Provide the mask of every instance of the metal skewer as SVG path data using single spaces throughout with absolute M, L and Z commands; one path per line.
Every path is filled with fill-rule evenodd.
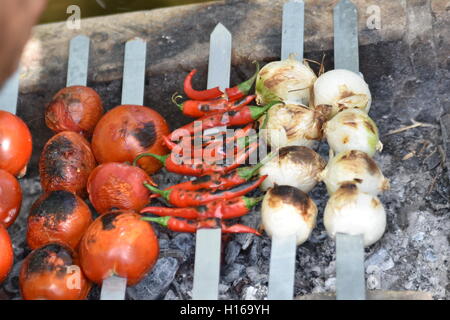
M 66 83 L 67 87 L 76 85 L 83 86 L 87 86 L 87 80 L 89 59 L 90 39 L 86 36 L 80 35 L 75 37 L 70 41 L 69 54 L 68 66 L 67 77 Z
M 193 287 L 193 300 L 218 300 L 218 290 L 220 270 L 221 234 L 221 229 L 203 229 L 196 232 L 196 244 Z M 230 79 L 232 37 L 230 33 L 220 22 L 211 34 L 210 41 L 209 66 L 208 75 L 208 88 L 219 86 L 223 90 L 229 87 Z
M 268 298 L 272 300 L 289 300 L 293 299 L 294 289 L 296 247 L 296 239 L 295 235 L 288 235 L 285 237 L 273 237 L 272 241 L 270 265 Z M 303 60 L 304 19 L 304 1 L 290 1 L 284 5 L 283 10 L 282 44 L 281 57 L 282 60 L 287 59 L 292 53 L 297 60 Z
M 6 82 L 0 89 L 0 110 L 7 111 L 14 114 L 16 113 L 17 105 L 18 101 L 19 87 L 19 70 L 17 70 Z
M 336 300 L 366 300 L 363 239 L 362 235 L 351 235 L 340 233 L 336 234 Z M 347 0 L 342 0 L 334 7 L 334 53 L 335 69 L 346 69 L 359 74 L 358 30 L 358 14 L 357 9 L 351 1 Z
M 145 76 L 146 64 L 146 50 L 147 42 L 139 38 L 137 38 L 127 42 L 125 47 L 124 70 L 123 76 L 122 97 L 121 103 L 124 105 L 143 105 L 144 99 Z M 112 276 L 103 281 L 100 300 L 124 300 L 127 283 L 127 279 L 122 277 Z

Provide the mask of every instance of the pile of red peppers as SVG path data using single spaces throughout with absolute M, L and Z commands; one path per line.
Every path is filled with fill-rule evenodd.
M 262 199 L 246 197 L 245 195 L 259 186 L 267 176 L 253 179 L 263 163 L 250 167 L 240 167 L 258 147 L 257 135 L 251 135 L 254 122 L 276 103 L 272 103 L 262 107 L 249 105 L 256 97 L 249 94 L 259 71 L 259 64 L 257 70 L 251 78 L 236 86 L 222 91 L 217 87 L 201 91 L 195 90 L 192 85 L 192 78 L 197 73 L 195 69 L 189 73 L 184 82 L 184 93 L 190 100 L 179 103 L 180 95 L 174 95 L 172 100 L 185 115 L 198 119 L 172 132 L 164 140 L 171 153 L 165 156 L 150 154 L 141 154 L 135 159 L 135 163 L 142 157 L 151 156 L 161 161 L 168 171 L 189 176 L 197 176 L 195 180 L 184 182 L 161 190 L 149 184 L 144 184 L 153 193 L 152 197 L 163 197 L 172 207 L 146 207 L 140 212 L 153 214 L 160 217 L 146 217 L 142 219 L 160 224 L 173 231 L 182 232 L 195 232 L 201 228 L 221 228 L 223 233 L 250 233 L 261 235 L 258 231 L 242 224 L 226 225 L 222 220 L 241 217 L 249 212 Z M 206 139 L 204 130 L 215 128 L 232 127 L 246 126 L 235 131 L 232 137 L 215 140 Z M 232 152 L 233 162 L 225 163 L 230 149 Z M 200 156 L 201 161 L 184 161 L 187 159 L 192 160 L 192 154 Z M 200 138 L 201 144 L 192 143 Z M 187 154 L 186 150 L 192 150 L 194 144 L 194 151 Z M 182 142 L 177 142 L 178 137 L 183 137 Z

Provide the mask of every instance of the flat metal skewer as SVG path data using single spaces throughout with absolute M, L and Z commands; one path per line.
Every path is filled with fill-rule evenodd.
M 127 42 L 125 47 L 124 70 L 123 76 L 122 97 L 121 103 L 124 105 L 143 105 L 144 99 L 145 78 L 146 62 L 146 52 L 147 42 L 139 38 L 137 38 Z M 103 281 L 100 300 L 124 300 L 126 291 L 127 279 L 122 277 L 112 276 Z
M 67 79 L 66 83 L 67 87 L 79 85 L 80 86 L 87 86 L 88 69 L 89 59 L 90 39 L 86 36 L 80 35 L 75 37 L 70 41 Z
M 7 111 L 11 113 L 16 114 L 17 108 L 19 89 L 19 70 L 17 70 L 5 83 L 0 89 L 0 110 Z
M 269 277 L 268 299 L 273 300 L 292 300 L 294 293 L 295 265 L 296 251 L 296 239 L 295 235 L 288 235 L 285 237 L 273 237 L 272 240 Z M 292 53 L 297 60 L 303 61 L 304 21 L 304 1 L 290 1 L 284 5 L 283 10 L 281 57 L 282 60 L 287 59 Z
M 193 300 L 218 300 L 218 290 L 220 270 L 221 234 L 221 229 L 201 229 L 196 232 L 196 244 L 193 287 Z M 220 22 L 211 34 L 210 41 L 209 66 L 208 75 L 208 88 L 219 86 L 221 90 L 229 87 L 230 79 L 231 59 L 232 37 L 230 33 Z
M 336 234 L 336 300 L 366 300 L 363 239 L 362 235 L 351 235 L 340 233 Z M 334 51 L 335 69 L 346 69 L 359 74 L 358 28 L 358 14 L 357 9 L 351 1 L 347 0 L 342 0 L 334 7 Z

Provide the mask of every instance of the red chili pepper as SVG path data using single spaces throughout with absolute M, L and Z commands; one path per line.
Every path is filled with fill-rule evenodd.
M 202 147 L 207 147 L 213 145 L 220 145 L 227 144 L 240 138 L 248 136 L 251 131 L 253 127 L 252 122 L 243 128 L 236 130 L 233 135 L 224 139 L 207 139 L 206 142 L 204 137 L 201 137 L 202 141 Z M 182 138 L 180 143 L 176 143 L 170 140 L 168 136 L 163 136 L 163 140 L 166 145 L 170 150 L 174 150 L 176 148 L 180 151 L 176 153 L 181 154 L 184 148 L 188 148 L 192 147 L 192 144 L 196 138 L 192 136 Z M 224 131 L 223 133 L 218 133 L 219 136 L 223 135 L 228 132 Z
M 209 89 L 200 91 L 193 89 L 192 84 L 192 79 L 195 74 L 196 74 L 197 70 L 195 69 L 189 73 L 185 79 L 184 84 L 184 91 L 187 96 L 191 99 L 196 100 L 203 100 L 201 101 L 209 100 L 221 97 L 224 93 L 218 88 L 220 87 L 216 87 Z
M 268 176 L 263 176 L 259 178 L 248 182 L 229 190 L 212 192 L 204 189 L 195 191 L 179 189 L 161 190 L 147 183 L 143 184 L 151 191 L 159 194 L 171 204 L 177 207 L 182 207 L 180 208 L 202 205 L 212 201 L 223 199 L 224 200 L 230 199 L 244 195 L 257 188 Z
M 237 108 L 247 105 L 257 97 L 253 95 L 248 96 L 244 99 L 238 103 L 231 102 L 224 98 L 213 100 L 204 101 L 196 100 L 188 100 L 182 103 L 178 103 L 176 100 L 182 96 L 179 95 L 172 97 L 172 101 L 176 104 L 183 113 L 184 115 L 196 118 L 204 117 L 204 116 Z
M 190 190 L 193 191 L 204 189 L 208 189 L 212 191 L 222 190 L 226 190 L 241 184 L 245 183 L 253 177 L 265 163 L 269 161 L 276 155 L 276 151 L 272 151 L 268 156 L 255 166 L 238 168 L 230 172 L 224 174 L 218 173 L 214 173 L 198 177 L 196 180 L 188 181 L 171 186 L 165 189 L 165 191 L 176 189 Z M 149 198 L 156 198 L 161 195 L 153 193 Z
M 226 89 L 226 93 L 227 97 L 230 102 L 233 101 L 240 99 L 245 96 L 249 93 L 256 79 L 259 72 L 259 63 L 255 62 L 257 66 L 256 71 L 253 76 L 249 79 L 234 87 Z
M 279 101 L 273 101 L 262 107 L 254 106 L 245 106 L 235 109 L 223 112 L 219 112 L 212 115 L 208 115 L 175 130 L 167 137 L 172 140 L 175 137 L 181 137 L 198 133 L 199 131 L 216 127 L 227 126 L 239 126 L 248 124 L 256 120 L 274 105 L 280 103 Z
M 140 218 L 143 220 L 157 223 L 167 228 L 172 231 L 179 232 L 187 232 L 194 233 L 200 229 L 214 229 L 221 228 L 223 233 L 252 233 L 260 236 L 261 234 L 256 230 L 247 226 L 240 224 L 236 224 L 231 226 L 227 226 L 223 223 L 218 221 L 218 219 L 208 219 L 202 220 L 195 222 L 191 222 L 167 216 L 168 217 L 146 217 Z
M 133 165 L 135 165 L 140 158 L 150 156 L 155 158 L 162 162 L 167 170 L 174 173 L 191 176 L 200 176 L 216 172 L 225 173 L 235 169 L 245 162 L 248 158 L 258 147 L 258 142 L 253 142 L 246 151 L 236 155 L 234 159 L 233 163 L 225 165 L 211 164 L 205 163 L 201 160 L 197 165 L 194 160 L 192 164 L 183 164 L 183 156 L 175 153 L 163 156 L 150 153 L 144 153 L 140 155 L 134 160 Z
M 147 207 L 140 211 L 143 213 L 151 213 L 160 216 L 169 216 L 190 219 L 199 219 L 212 218 L 231 219 L 240 217 L 251 211 L 249 210 L 262 200 L 262 197 L 256 198 L 250 198 L 243 196 L 227 200 L 217 200 L 195 207 L 178 208 L 156 207 Z
M 179 155 L 177 156 L 182 157 L 184 163 L 187 159 L 193 163 L 193 159 L 201 159 L 202 162 L 206 164 L 213 164 L 224 160 L 227 156 L 230 157 L 234 156 L 256 141 L 258 137 L 256 134 L 252 136 L 239 136 L 245 133 L 237 133 L 236 135 L 228 138 L 224 141 L 218 140 L 211 143 L 203 148 L 192 146 L 189 142 L 182 141 L 180 144 L 173 146 L 174 143 L 166 138 L 164 138 L 166 145 L 171 145 L 172 149 L 172 156 Z

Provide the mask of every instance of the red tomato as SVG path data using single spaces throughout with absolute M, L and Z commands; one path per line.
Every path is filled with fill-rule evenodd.
M 47 106 L 45 112 L 45 122 L 50 129 L 56 133 L 64 131 L 73 131 L 83 135 L 84 137 L 89 138 L 92 134 L 97 123 L 103 115 L 103 104 L 100 97 L 94 89 L 83 86 L 72 86 L 61 89 L 54 97 L 52 101 Z
M 83 238 L 80 244 L 80 250 L 81 266 L 87 277 L 92 281 L 100 285 L 103 280 L 113 275 L 123 277 L 128 279 L 128 285 L 133 285 L 139 282 L 145 275 L 155 264 L 159 254 L 159 247 L 158 240 L 150 224 L 141 220 L 141 216 L 132 211 L 113 211 L 98 217 L 88 229 Z
M 27 239 L 28 245 L 32 250 L 52 242 L 58 242 L 63 243 L 75 250 L 84 233 L 92 222 L 92 215 L 90 209 L 84 201 L 76 195 L 68 191 L 59 190 L 47 193 L 43 195 L 33 204 L 28 220 Z
M 86 186 L 89 175 L 96 165 L 95 159 L 93 155 L 88 142 L 80 135 L 74 132 L 65 131 L 53 136 L 44 147 L 39 163 L 39 171 L 41 180 L 41 184 L 45 192 L 60 190 L 65 190 L 73 192 L 81 196 L 86 196 Z
M 23 177 L 26 172 L 26 168 L 32 153 L 32 138 L 28 127 L 20 118 L 11 113 L 0 110 L 0 168 L 5 170 L 16 176 Z
M 169 128 L 165 120 L 159 113 L 148 107 L 131 105 L 123 105 L 115 108 L 106 113 L 98 123 L 94 131 L 92 139 L 92 149 L 96 158 L 99 163 L 114 162 L 132 162 L 139 154 L 147 152 L 162 155 L 166 154 L 168 150 L 165 145 L 162 137 L 169 134 Z M 138 163 L 148 174 L 152 174 L 159 170 L 162 166 L 161 162 L 151 157 L 143 157 Z
M 14 259 L 14 254 L 10 237 L 7 230 L 0 223 L 0 283 L 2 283 L 6 278 L 8 274 L 12 267 Z
M 86 299 L 91 287 L 91 285 L 83 273 L 78 265 L 78 258 L 72 249 L 64 245 L 57 243 L 51 243 L 32 251 L 24 261 L 19 274 L 19 281 L 21 293 L 24 300 L 81 300 Z
M 20 212 L 22 201 L 22 192 L 21 187 L 17 179 L 7 171 L 0 169 L 0 223 L 7 228 L 14 223 L 17 217 Z
M 152 181 L 145 171 L 137 167 L 125 164 L 117 163 L 107 163 L 99 166 L 93 170 L 88 180 L 87 189 L 91 203 L 97 211 L 102 214 L 115 209 L 130 209 L 139 211 L 145 207 L 149 202 L 150 191 L 143 185 L 144 181 L 148 183 Z

